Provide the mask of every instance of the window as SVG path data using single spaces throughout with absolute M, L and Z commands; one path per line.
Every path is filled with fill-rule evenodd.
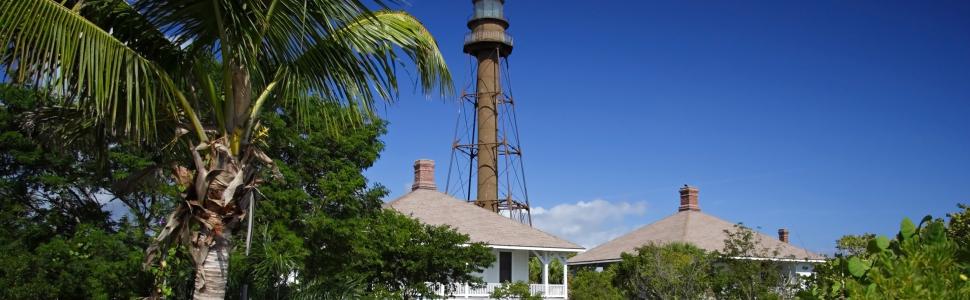
M 494 18 L 503 19 L 503 7 L 502 0 L 480 0 L 474 2 L 475 10 L 475 18 Z
M 499 259 L 499 282 L 512 282 L 512 259 L 511 252 L 500 252 Z

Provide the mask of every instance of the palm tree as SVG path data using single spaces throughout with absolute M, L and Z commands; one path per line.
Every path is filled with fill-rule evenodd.
M 267 134 L 258 120 L 262 109 L 275 100 L 280 113 L 303 115 L 321 113 L 320 104 L 336 103 L 350 107 L 350 114 L 327 116 L 331 122 L 364 121 L 376 101 L 395 99 L 398 87 L 397 71 L 402 62 L 412 61 L 423 92 L 452 93 L 451 78 L 434 39 L 418 20 L 406 13 L 386 10 L 398 0 L 373 0 L 373 4 L 354 0 L 20 0 L 0 2 L 0 57 L 11 82 L 53 94 L 56 107 L 74 111 L 75 125 L 103 128 L 104 133 L 123 137 L 153 147 L 184 147 L 184 163 L 173 167 L 177 182 L 183 188 L 182 200 L 168 217 L 147 254 L 146 266 L 156 262 L 174 242 L 188 247 L 196 267 L 195 299 L 221 299 L 225 296 L 230 242 L 250 213 L 256 188 L 265 179 L 258 176 L 273 168 L 273 160 L 260 151 L 258 141 Z

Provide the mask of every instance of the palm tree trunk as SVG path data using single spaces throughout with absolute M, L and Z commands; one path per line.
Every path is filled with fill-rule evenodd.
M 269 167 L 274 177 L 280 174 L 271 160 L 255 146 L 243 145 L 239 155 L 234 155 L 229 146 L 232 137 L 223 137 L 205 142 L 190 148 L 195 171 L 191 179 L 186 176 L 177 177 L 179 184 L 187 187 L 182 195 L 183 200 L 166 220 L 166 224 L 146 253 L 146 267 L 155 261 L 156 257 L 165 255 L 160 250 L 175 240 L 189 248 L 196 270 L 194 299 L 220 300 L 225 298 L 227 285 L 232 235 L 239 229 L 241 222 L 246 219 L 253 194 L 260 181 L 257 174 L 262 167 Z
M 197 270 L 194 295 L 194 299 L 199 300 L 221 300 L 225 299 L 227 285 L 229 265 L 230 239 L 228 233 L 223 233 L 222 237 L 216 237 L 215 242 L 209 249 L 203 264 Z

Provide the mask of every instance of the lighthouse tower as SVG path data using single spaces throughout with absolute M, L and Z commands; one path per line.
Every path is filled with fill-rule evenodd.
M 504 14 L 504 0 L 473 0 L 474 12 L 467 25 L 471 32 L 466 35 L 463 50 L 475 61 L 471 63 L 475 71 L 474 93 L 464 93 L 453 148 L 452 162 L 449 167 L 448 192 L 461 196 L 481 207 L 531 225 L 520 146 L 511 90 L 507 87 L 503 88 L 503 81 L 507 82 L 508 57 L 513 50 L 513 38 L 505 32 L 510 25 Z M 472 198 L 472 190 L 476 191 Z

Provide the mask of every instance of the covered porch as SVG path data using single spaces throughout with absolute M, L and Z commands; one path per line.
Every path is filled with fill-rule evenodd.
M 530 294 L 541 296 L 545 299 L 568 299 L 568 266 L 566 262 L 569 255 L 583 251 L 579 249 L 568 249 L 533 247 L 509 246 L 491 246 L 496 258 L 494 263 L 478 275 L 486 283 L 478 285 L 463 283 L 447 285 L 437 284 L 430 284 L 437 296 L 449 299 L 486 299 L 505 282 L 513 283 L 518 282 L 528 283 Z M 539 282 L 529 282 L 529 261 L 532 256 L 541 263 Z M 561 275 L 563 279 L 561 283 L 550 283 L 550 264 L 557 260 L 563 267 Z
M 435 294 L 443 297 L 447 296 L 451 299 L 488 299 L 494 290 L 502 286 L 502 283 L 487 283 L 477 287 L 466 284 L 454 284 L 450 286 L 439 285 L 435 285 Z M 567 299 L 567 293 L 566 284 L 529 284 L 531 294 L 542 296 L 547 299 Z

